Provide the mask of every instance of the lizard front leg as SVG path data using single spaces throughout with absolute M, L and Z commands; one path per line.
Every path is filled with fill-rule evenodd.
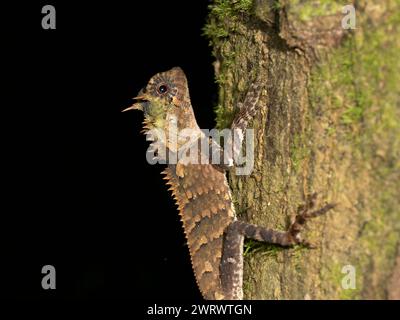
M 231 133 L 224 143 L 224 148 L 223 148 L 213 140 L 210 140 L 210 158 L 215 151 L 221 155 L 217 158 L 224 160 L 219 163 L 215 164 L 216 167 L 223 170 L 228 170 L 236 164 L 236 160 L 240 152 L 246 129 L 249 122 L 253 119 L 257 112 L 257 105 L 261 94 L 262 84 L 259 77 L 255 82 L 251 84 L 243 102 L 239 104 L 239 110 L 234 119 L 231 126 Z
M 310 211 L 315 205 L 316 193 L 307 198 L 306 203 L 298 207 L 297 213 L 294 221 L 287 231 L 281 231 L 270 229 L 236 220 L 231 223 L 225 232 L 221 264 L 220 266 L 221 284 L 225 295 L 225 299 L 238 300 L 243 299 L 242 283 L 243 285 L 243 244 L 244 238 L 248 238 L 272 244 L 275 244 L 287 247 L 298 244 L 302 244 L 313 248 L 308 242 L 301 239 L 300 234 L 306 222 L 310 219 L 321 215 L 334 208 L 334 204 L 328 204 L 317 210 Z

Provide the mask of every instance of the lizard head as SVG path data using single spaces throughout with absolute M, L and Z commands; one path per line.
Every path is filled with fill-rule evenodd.
M 180 67 L 175 67 L 165 72 L 158 73 L 151 78 L 145 87 L 140 90 L 138 94 L 134 99 L 134 104 L 123 111 L 134 110 L 143 110 L 145 118 L 145 130 L 158 129 L 167 130 L 171 121 L 175 121 L 178 128 L 187 128 L 196 124 L 191 106 L 186 76 Z

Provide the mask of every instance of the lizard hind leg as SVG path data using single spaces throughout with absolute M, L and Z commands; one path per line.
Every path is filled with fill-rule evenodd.
M 291 235 L 291 237 L 295 239 L 296 243 L 300 243 L 314 249 L 314 246 L 307 241 L 301 240 L 300 233 L 303 230 L 304 226 L 308 220 L 322 215 L 334 208 L 337 204 L 327 204 L 319 209 L 313 211 L 311 210 L 315 207 L 315 203 L 317 198 L 317 192 L 307 196 L 304 204 L 298 207 L 296 216 L 294 221 L 289 228 L 287 232 Z
M 224 235 L 222 257 L 220 265 L 220 272 L 221 284 L 224 294 L 224 299 L 229 300 L 239 300 L 243 299 L 243 291 L 242 287 L 243 283 L 243 245 L 245 237 L 255 239 L 255 240 L 287 246 L 295 243 L 288 232 L 282 232 L 235 220 L 227 228 Z
M 312 247 L 310 244 L 300 239 L 300 234 L 305 224 L 309 219 L 320 216 L 336 206 L 333 204 L 328 204 L 317 210 L 311 211 L 315 205 L 316 194 L 307 197 L 306 203 L 298 208 L 295 220 L 287 231 L 279 231 L 236 220 L 231 223 L 227 228 L 224 235 L 223 249 L 220 270 L 221 283 L 224 294 L 224 299 L 231 300 L 238 300 L 243 299 L 243 292 L 242 288 L 243 280 L 243 247 L 244 237 L 272 244 L 275 244 L 287 247 L 297 244 L 303 244 Z
M 224 234 L 223 248 L 220 266 L 220 272 L 221 284 L 224 294 L 224 300 L 243 300 L 243 253 L 244 235 L 238 231 L 236 221 L 233 221 L 227 228 Z
M 272 244 L 275 244 L 283 246 L 291 246 L 297 244 L 301 244 L 312 247 L 309 243 L 301 239 L 300 234 L 308 220 L 324 214 L 336 206 L 333 204 L 328 204 L 316 210 L 312 211 L 315 205 L 317 194 L 313 194 L 308 196 L 305 204 L 298 207 L 297 213 L 294 221 L 290 226 L 287 231 L 279 231 L 240 221 L 235 221 L 229 226 L 238 233 L 242 234 L 244 237 Z

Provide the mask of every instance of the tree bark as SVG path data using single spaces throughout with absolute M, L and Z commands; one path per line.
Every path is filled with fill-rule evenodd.
M 210 6 L 209 20 L 204 30 L 210 39 L 215 57 L 216 80 L 220 87 L 216 121 L 220 128 L 227 127 L 251 83 L 261 74 L 263 85 L 257 116 L 249 125 L 255 129 L 255 163 L 253 172 L 248 176 L 228 175 L 240 219 L 270 228 L 286 230 L 299 205 L 307 194 L 318 192 L 321 206 L 326 202 L 337 203 L 337 207 L 324 216 L 309 222 L 302 236 L 316 245 L 316 250 L 298 246 L 290 249 L 248 241 L 245 248 L 244 294 L 246 299 L 383 299 L 394 297 L 395 283 L 400 275 L 396 267 L 400 230 L 400 91 L 400 66 L 398 55 L 400 48 L 400 2 L 395 0 L 380 1 L 373 4 L 369 1 L 358 1 L 354 4 L 356 11 L 356 29 L 342 29 L 343 5 L 335 1 L 215 0 Z M 355 288 L 346 288 L 343 284 L 347 264 L 355 269 Z

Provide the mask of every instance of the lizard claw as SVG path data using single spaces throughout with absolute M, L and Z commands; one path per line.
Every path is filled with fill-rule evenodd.
M 334 208 L 337 204 L 327 204 L 319 209 L 312 211 L 310 210 L 315 207 L 317 197 L 317 193 L 312 194 L 307 196 L 305 203 L 299 206 L 297 210 L 297 214 L 296 215 L 295 220 L 289 228 L 288 232 L 293 238 L 297 244 L 303 245 L 311 249 L 315 249 L 316 247 L 315 245 L 309 242 L 302 240 L 300 236 L 300 233 L 304 227 L 304 226 L 308 220 L 322 215 Z

